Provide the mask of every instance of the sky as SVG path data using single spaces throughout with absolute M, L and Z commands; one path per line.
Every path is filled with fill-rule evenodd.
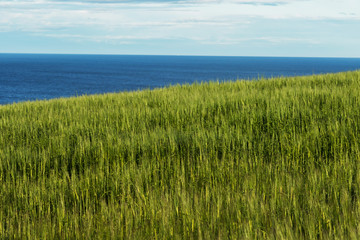
M 328 57 L 360 57 L 360 0 L 190 0 L 0 0 L 0 53 L 43 53 L 90 54 L 126 54 L 159 55 L 252 56 Z

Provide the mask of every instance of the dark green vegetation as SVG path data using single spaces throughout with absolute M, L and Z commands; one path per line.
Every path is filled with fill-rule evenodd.
M 1 238 L 58 239 L 73 238 L 192 239 L 360 239 L 360 137 L 360 71 L 317 76 L 220 83 L 207 83 L 136 92 L 22 103 L 0 107 L 0 234 Z

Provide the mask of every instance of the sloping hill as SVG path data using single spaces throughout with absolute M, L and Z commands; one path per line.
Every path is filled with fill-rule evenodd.
M 134 92 L 77 97 L 0 106 L 0 236 L 4 238 L 58 238 L 181 239 L 287 239 L 360 238 L 360 176 L 359 172 L 360 154 L 360 71 L 314 76 L 219 83 L 215 82 Z

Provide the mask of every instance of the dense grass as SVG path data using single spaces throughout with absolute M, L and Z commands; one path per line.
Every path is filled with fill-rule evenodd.
M 316 76 L 219 83 L 215 82 L 136 92 L 90 96 L 0 106 L 0 238 L 59 239 L 70 238 L 173 239 L 360 239 L 360 233 L 360 137 L 360 71 Z

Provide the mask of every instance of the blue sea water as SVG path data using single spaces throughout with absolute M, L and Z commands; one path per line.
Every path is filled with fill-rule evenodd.
M 170 85 L 215 80 L 256 79 L 260 77 L 307 75 L 345 71 L 360 69 L 360 58 L 297 58 L 275 57 L 219 57 L 197 56 L 146 56 L 124 55 L 66 55 L 44 54 L 0 54 L 0 104 L 6 104 L 23 101 L 73 96 L 87 94 L 127 91 L 168 86 Z

